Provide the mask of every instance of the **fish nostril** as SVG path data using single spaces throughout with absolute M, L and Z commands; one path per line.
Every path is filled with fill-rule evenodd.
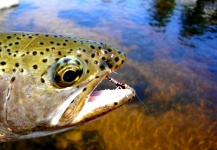
M 120 67 L 126 60 L 126 58 L 123 52 L 120 53 L 122 54 L 114 54 L 112 57 L 110 54 L 110 57 L 102 57 L 102 60 L 106 61 L 105 62 L 111 70 L 117 70 L 119 67 L 120 69 Z
M 101 43 L 101 46 L 103 50 L 102 53 L 103 51 L 103 57 L 101 59 L 105 61 L 105 62 L 112 71 L 113 69 L 113 71 L 118 69 L 125 61 L 126 59 L 126 55 L 125 53 L 110 46 L 105 44 Z

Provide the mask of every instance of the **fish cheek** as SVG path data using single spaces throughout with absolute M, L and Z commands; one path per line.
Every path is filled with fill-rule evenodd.
M 56 96 L 54 91 L 52 90 L 48 91 L 45 87 L 45 84 L 41 83 L 40 80 L 35 77 L 30 75 L 26 76 L 22 77 L 24 76 L 18 74 L 15 78 L 13 82 L 11 84 L 10 94 L 10 98 L 8 99 L 6 107 L 7 111 L 6 116 L 6 124 L 8 128 L 10 128 L 11 132 L 13 132 L 17 134 L 25 134 L 31 132 L 33 127 L 39 122 L 45 121 L 54 108 L 57 107 L 58 103 L 57 100 L 62 97 L 60 96 Z M 58 99 L 54 99 L 55 96 Z
M 37 92 L 33 90 L 32 83 L 31 81 L 26 80 L 26 78 L 22 78 L 22 77 L 18 75 L 14 78 L 16 79 L 11 83 L 10 97 L 7 102 L 7 108 L 6 106 L 7 112 L 7 126 L 14 132 L 18 133 L 29 132 L 31 129 L 32 124 L 34 124 L 34 119 L 37 119 L 35 114 L 37 111 L 35 108 L 37 102 L 33 103 L 32 98 L 34 97 L 33 92 Z

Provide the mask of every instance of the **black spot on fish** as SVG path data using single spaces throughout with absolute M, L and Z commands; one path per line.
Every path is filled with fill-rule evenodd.
M 90 48 L 94 49 L 96 48 L 92 45 L 90 45 Z
M 68 63 L 71 59 L 66 59 L 65 58 L 64 63 Z
M 19 63 L 15 63 L 15 67 L 19 67 Z
M 79 65 L 80 65 L 80 62 L 77 60 L 75 60 L 76 64 Z
M 45 81 L 42 77 L 41 79 L 41 82 L 44 83 L 45 83 Z
M 101 65 L 99 66 L 101 70 L 105 70 L 105 66 L 103 65 Z
M 115 62 L 117 62 L 119 61 L 119 57 L 115 57 L 114 61 L 115 59 Z
M 42 62 L 45 63 L 47 62 L 47 59 L 43 59 Z
M 33 65 L 33 69 L 37 69 L 39 67 L 37 65 Z
M 11 79 L 11 83 L 15 81 L 15 77 L 12 77 Z
M 6 62 L 2 61 L 1 64 L 2 65 L 6 65 Z
M 11 39 L 11 36 L 7 36 L 7 39 Z
M 112 68 L 112 64 L 110 64 L 108 65 L 110 69 Z
M 94 58 L 95 56 L 94 52 L 93 54 L 92 52 L 91 57 Z
M 109 49 L 107 50 L 110 52 L 113 50 Z
M 37 52 L 35 51 L 31 54 L 33 54 L 33 56 L 37 55 Z

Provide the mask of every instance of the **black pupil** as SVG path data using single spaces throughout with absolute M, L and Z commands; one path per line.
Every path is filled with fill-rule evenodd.
M 78 76 L 77 72 L 75 72 L 70 70 L 66 72 L 65 73 L 63 76 L 63 80 L 66 82 L 70 82 L 74 81 L 77 77 Z

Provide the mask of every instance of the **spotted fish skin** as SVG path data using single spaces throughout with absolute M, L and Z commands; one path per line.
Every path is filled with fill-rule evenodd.
M 8 33 L 0 33 L 0 141 L 17 140 L 45 135 L 68 129 L 72 127 L 80 125 L 97 118 L 122 105 L 133 98 L 135 94 L 134 90 L 127 86 L 128 91 L 126 95 L 120 98 L 115 101 L 115 106 L 113 101 L 105 105 L 92 110 L 92 112 L 86 112 L 83 107 L 87 105 L 87 99 L 99 83 L 110 73 L 118 69 L 123 64 L 126 59 L 126 55 L 122 52 L 102 43 L 74 37 L 61 35 L 36 33 L 18 32 L 10 32 Z

